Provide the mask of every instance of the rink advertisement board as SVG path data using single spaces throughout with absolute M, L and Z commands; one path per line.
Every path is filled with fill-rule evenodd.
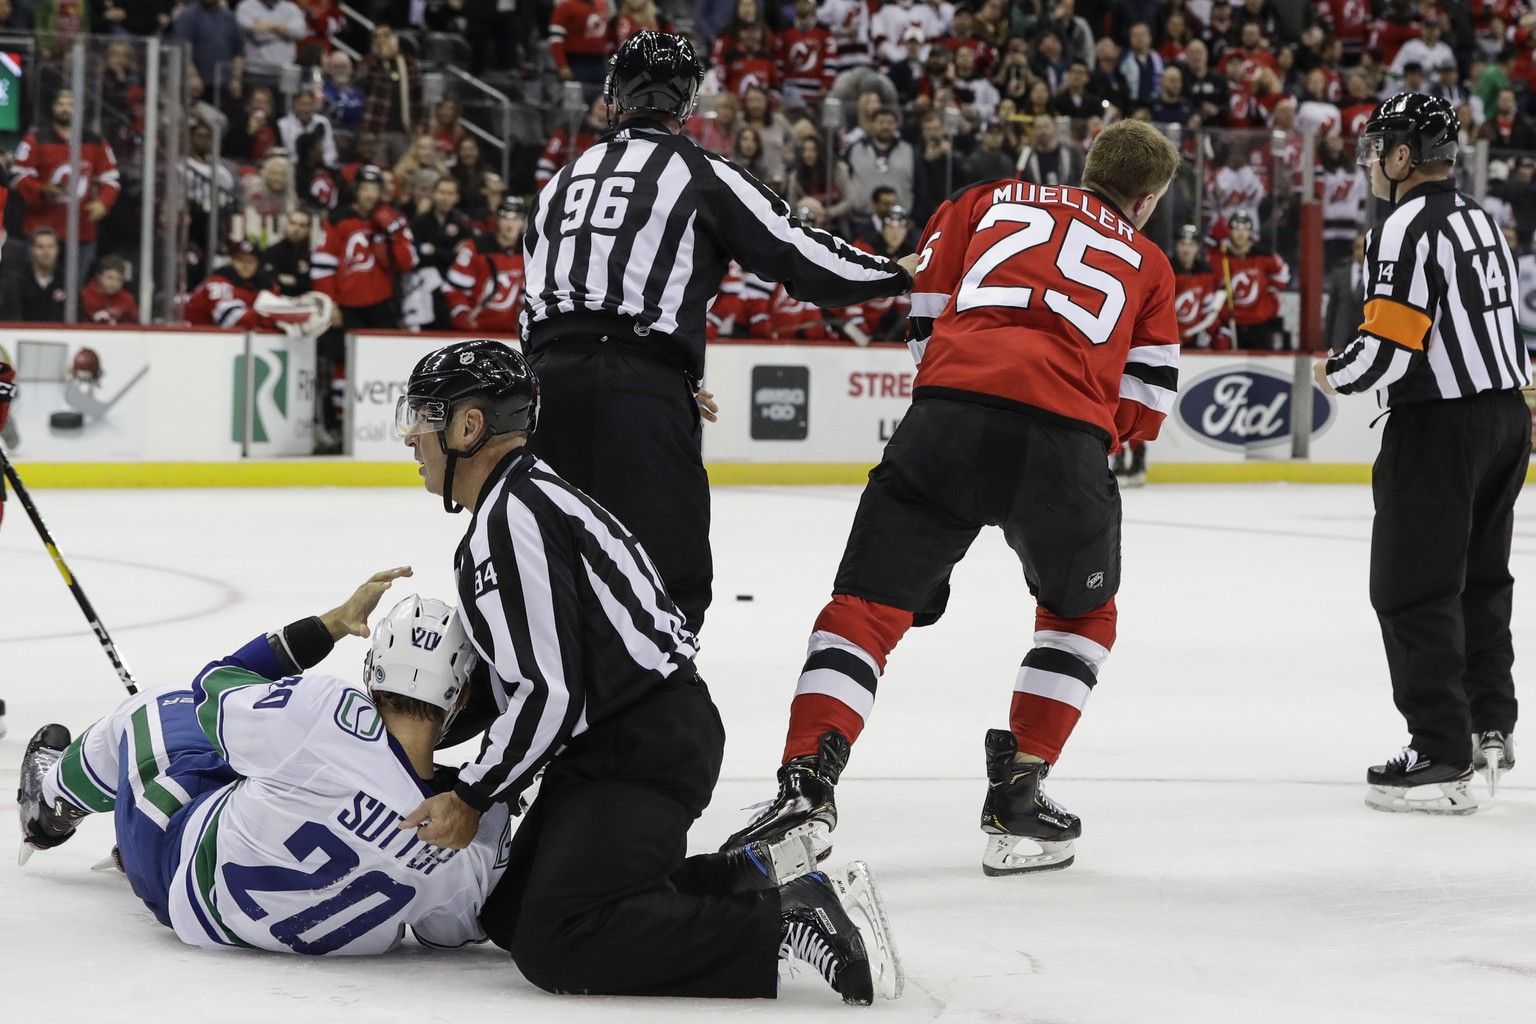
M 455 340 L 464 340 L 456 336 L 396 332 L 384 334 L 353 333 L 347 337 L 348 378 L 346 384 L 345 452 L 359 461 L 378 462 L 408 462 L 412 459 L 394 429 L 396 401 L 404 393 L 411 371 L 422 357 Z M 517 348 L 517 341 L 509 339 L 508 343 Z
M 1294 384 L 1297 371 L 1295 354 L 1206 354 L 1185 352 L 1181 361 L 1179 394 L 1157 440 L 1149 444 L 1149 459 L 1153 465 L 1186 463 L 1280 462 L 1291 460 L 1294 424 Z M 1312 384 L 1310 463 L 1370 464 L 1379 448 L 1379 436 L 1369 425 L 1381 412 L 1371 396 L 1331 396 Z
M 19 463 L 224 462 L 241 458 L 247 429 L 253 434 L 248 453 L 257 458 L 311 453 L 314 398 L 314 343 L 274 335 L 182 330 L 105 330 L 14 327 L 0 330 L 0 346 L 16 366 L 19 386 L 4 441 Z M 255 369 L 247 384 L 247 365 Z
M 706 425 L 704 454 L 709 463 L 797 463 L 874 464 L 910 404 L 916 368 L 906 346 L 785 345 L 721 343 L 709 347 L 706 385 L 720 406 L 720 422 Z

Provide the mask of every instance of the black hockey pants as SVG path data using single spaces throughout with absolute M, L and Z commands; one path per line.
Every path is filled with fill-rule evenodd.
M 1396 705 L 1407 721 L 1415 751 L 1451 763 L 1468 763 L 1472 731 L 1512 731 L 1516 720 L 1511 632 L 1513 579 L 1509 569 L 1515 502 L 1524 481 L 1531 448 L 1531 418 L 1519 393 L 1498 390 L 1463 399 L 1409 404 L 1395 409 L 1387 419 L 1373 475 L 1374 518 L 1369 592 L 1381 626 Z
M 701 679 L 666 683 L 576 739 L 548 765 L 539 795 L 514 835 L 509 866 L 481 912 L 482 926 L 536 986 L 553 992 L 710 997 L 774 997 L 777 986 L 778 948 L 782 931 L 778 890 L 728 894 L 721 873 L 685 861 L 687 830 L 708 802 L 720 768 L 725 730 Z

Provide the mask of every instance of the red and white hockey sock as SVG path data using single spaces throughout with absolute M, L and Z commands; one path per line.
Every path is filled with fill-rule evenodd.
M 1010 713 L 1010 726 L 1021 752 L 1033 754 L 1054 765 L 1080 717 L 1096 680 L 1098 669 L 1108 657 L 1115 638 L 1116 609 L 1112 600 L 1094 611 L 1074 618 L 1060 618 L 1042 608 L 1037 610 L 1034 646 L 1024 658 L 1016 678 Z
M 851 743 L 856 741 L 873 709 L 878 680 L 884 669 L 887 656 L 912 623 L 913 613 L 847 595 L 835 595 L 817 618 L 791 708 L 790 721 L 783 762 L 816 753 L 821 735 L 830 730 L 839 733 Z

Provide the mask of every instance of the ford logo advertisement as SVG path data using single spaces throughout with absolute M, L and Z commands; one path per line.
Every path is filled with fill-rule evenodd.
M 1290 439 L 1292 416 L 1292 377 L 1288 374 L 1255 367 L 1240 369 L 1227 368 L 1204 375 L 1181 387 L 1176 409 L 1181 421 L 1197 438 L 1217 448 L 1234 449 L 1280 444 Z M 1316 436 L 1325 430 L 1335 415 L 1330 398 L 1313 385 L 1312 434 Z

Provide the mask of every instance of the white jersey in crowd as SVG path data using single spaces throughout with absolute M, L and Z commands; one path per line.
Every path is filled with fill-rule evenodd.
M 937 7 L 925 2 L 901 3 L 884 3 L 871 19 L 871 36 L 881 57 L 889 63 L 899 63 L 907 58 L 902 38 L 909 28 L 918 28 L 929 41 L 944 37 L 948 32 L 953 10 L 952 6 L 946 3 Z
M 1215 203 L 1222 217 L 1229 219 L 1237 211 L 1245 211 L 1257 221 L 1259 217 L 1259 204 L 1266 192 L 1263 180 L 1252 166 L 1245 164 L 1235 169 L 1224 166 L 1215 171 L 1213 186 Z
M 399 945 L 408 924 L 420 942 L 436 946 L 457 946 L 485 939 L 477 914 L 506 865 L 510 841 L 509 812 L 500 804 L 483 815 L 474 843 L 460 852 L 423 843 L 399 822 L 434 791 L 419 779 L 363 689 L 338 677 L 310 674 L 273 681 L 244 668 L 221 663 L 203 672 L 192 691 L 141 693 L 91 728 L 63 758 L 59 792 L 81 806 L 98 806 L 86 792 L 115 780 L 134 789 L 136 809 L 170 824 L 179 813 L 185 816 L 178 858 L 166 870 L 170 924 L 182 941 L 201 947 L 237 946 L 314 955 L 378 955 Z M 174 752 L 167 747 L 168 715 L 194 707 L 202 732 L 239 778 L 183 810 L 188 795 L 165 770 Z M 120 776 L 120 751 L 128 751 L 129 769 Z

